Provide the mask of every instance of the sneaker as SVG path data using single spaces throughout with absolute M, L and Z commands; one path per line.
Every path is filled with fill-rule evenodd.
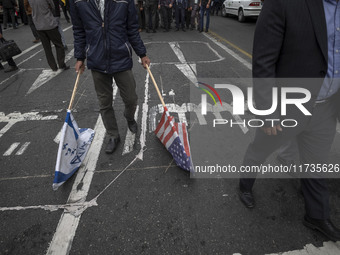
M 4 72 L 6 73 L 11 72 L 19 69 L 18 68 L 17 66 L 9 66 Z

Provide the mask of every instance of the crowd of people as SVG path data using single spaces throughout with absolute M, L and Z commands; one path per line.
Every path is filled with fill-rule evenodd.
M 169 32 L 172 28 L 171 24 L 175 21 L 175 31 L 180 31 L 178 30 L 186 31 L 186 29 L 194 30 L 196 29 L 200 32 L 207 31 L 208 33 L 210 20 L 210 12 L 217 15 L 220 10 L 222 0 L 145 0 L 143 1 L 135 0 L 135 4 L 138 15 L 138 20 L 140 29 L 140 32 L 145 30 L 148 33 L 152 32 L 156 33 L 158 27 L 163 28 L 163 32 Z M 206 15 L 206 22 L 204 27 L 204 18 Z

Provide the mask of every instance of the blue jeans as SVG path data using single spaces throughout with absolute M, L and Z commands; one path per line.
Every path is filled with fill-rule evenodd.
M 201 5 L 200 18 L 200 29 L 203 30 L 204 30 L 204 13 L 206 13 L 206 30 L 210 29 L 209 28 L 210 18 L 210 7 L 208 8 L 206 8 L 206 5 Z

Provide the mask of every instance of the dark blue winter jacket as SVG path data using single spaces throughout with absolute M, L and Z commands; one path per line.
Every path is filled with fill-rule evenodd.
M 95 2 L 97 0 L 70 0 L 70 9 L 73 26 L 74 36 L 74 56 L 79 60 L 87 59 L 87 68 L 106 73 L 113 73 L 131 69 L 133 64 L 132 59 L 132 47 L 137 55 L 141 57 L 145 56 L 146 50 L 138 31 L 139 27 L 138 23 L 138 19 L 135 7 L 134 0 L 105 0 L 105 13 L 103 21 L 99 11 Z

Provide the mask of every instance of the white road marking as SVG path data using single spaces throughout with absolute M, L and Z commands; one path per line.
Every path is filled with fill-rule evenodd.
M 216 59 L 212 60 L 205 60 L 191 61 L 185 62 L 190 64 L 207 63 L 212 63 L 221 61 L 225 59 L 225 57 L 223 57 L 214 49 L 213 49 L 209 43 L 200 41 L 175 41 L 177 42 L 173 42 L 174 43 L 178 45 L 181 44 L 203 44 L 207 46 L 208 50 L 209 50 L 214 53 L 214 54 L 216 57 Z M 151 64 L 156 65 L 174 65 L 183 63 L 181 62 L 169 62 L 164 61 L 160 62 L 154 62 Z M 144 43 L 145 45 L 152 44 L 168 44 L 172 43 L 172 42 L 164 41 L 154 41 L 152 42 L 148 42 Z
M 129 129 L 130 128 L 127 128 L 127 132 L 126 136 L 123 150 L 122 155 L 128 154 L 129 153 L 133 151 L 133 147 L 135 143 L 135 138 L 136 134 L 132 133 Z M 135 118 L 136 121 L 138 118 L 139 107 L 137 104 L 137 106 L 134 118 Z
M 7 122 L 8 124 L 0 130 L 0 138 L 15 124 L 19 122 L 25 121 L 38 120 L 53 120 L 58 118 L 58 116 L 57 115 L 43 116 L 37 112 L 30 112 L 21 114 L 20 112 L 14 112 L 7 115 L 6 115 L 2 112 L 0 112 L 0 122 Z
M 14 154 L 18 156 L 23 154 L 26 150 L 30 144 L 30 142 L 26 142 L 26 144 L 25 142 L 17 152 L 18 153 Z
M 51 80 L 57 76 L 64 71 L 63 69 L 59 69 L 56 71 L 54 71 L 50 69 L 46 69 L 42 71 L 42 72 L 35 81 L 31 87 L 28 91 L 26 95 L 30 94 L 31 93 Z M 73 57 L 74 53 L 74 49 L 72 49 L 67 55 L 65 58 L 65 63 Z
M 181 63 L 186 63 L 186 60 L 183 53 L 180 49 L 180 46 L 178 42 L 169 42 L 169 44 L 171 48 L 174 52 L 178 58 Z
M 145 85 L 145 92 L 144 101 L 142 109 L 142 119 L 141 128 L 140 143 L 141 147 L 140 154 L 140 159 L 143 160 L 143 155 L 145 148 L 144 148 L 146 145 L 146 137 L 147 125 L 147 121 L 149 106 L 148 108 L 149 92 L 149 73 L 146 74 Z M 150 70 L 152 67 L 152 63 L 150 66 Z
M 210 34 L 204 33 L 202 34 L 207 37 L 210 40 L 220 47 L 230 55 L 240 62 L 241 63 L 246 67 L 251 70 L 252 69 L 252 65 L 246 60 L 240 56 L 235 52 L 229 48 L 225 45 L 219 42 L 214 38 L 209 35 Z
M 12 144 L 3 155 L 4 156 L 10 156 L 13 152 L 20 144 L 19 142 L 16 142 Z
M 339 255 L 340 253 L 340 242 L 334 242 L 328 241 L 330 242 L 324 242 L 322 247 L 316 247 L 312 244 L 308 244 L 304 246 L 304 249 L 284 252 L 267 254 L 268 255 Z

